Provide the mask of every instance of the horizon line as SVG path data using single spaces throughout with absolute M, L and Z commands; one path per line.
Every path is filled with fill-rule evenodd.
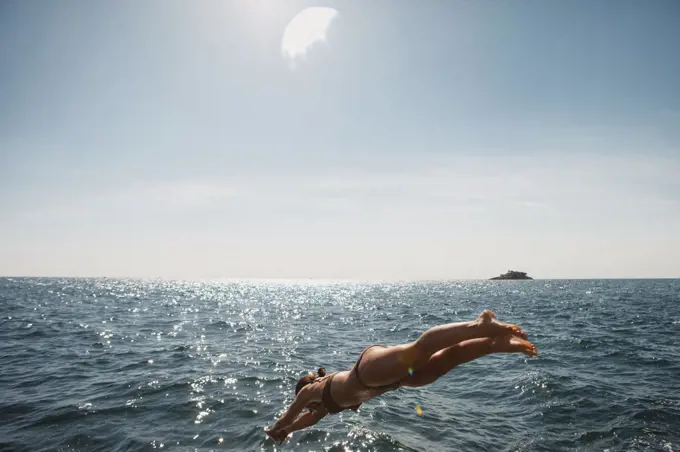
M 168 281 L 214 283 L 277 283 L 281 284 L 290 283 L 349 283 L 370 284 L 401 283 L 430 283 L 464 281 L 495 281 L 489 277 L 465 277 L 443 278 L 397 278 L 393 279 L 383 278 L 329 278 L 307 277 L 245 277 L 241 278 L 235 277 L 187 278 L 156 276 L 59 276 L 21 275 L 0 275 L 0 279 L 29 279 L 33 278 L 52 279 L 107 279 L 111 280 Z M 680 279 L 680 276 L 646 276 L 642 277 L 630 276 L 620 277 L 530 277 L 533 279 L 518 279 L 494 280 L 499 282 L 518 281 L 526 282 L 535 281 L 577 281 L 600 280 L 673 280 Z

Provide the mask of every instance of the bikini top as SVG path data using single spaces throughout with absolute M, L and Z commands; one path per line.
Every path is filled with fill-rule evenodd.
M 335 414 L 345 410 L 350 409 L 355 411 L 358 410 L 362 403 L 346 407 L 342 407 L 332 398 L 331 389 L 332 380 L 335 374 L 331 374 L 325 381 L 322 396 L 322 402 L 329 414 Z M 360 385 L 367 389 L 376 390 L 390 390 L 399 388 L 401 385 L 401 381 L 389 385 L 379 386 L 368 386 L 362 381 L 359 375 L 359 366 L 365 352 L 369 349 L 376 346 L 381 346 L 379 345 L 373 345 L 373 346 L 366 348 L 362 353 L 352 369 L 356 378 Z
M 347 407 L 341 407 L 332 397 L 331 392 L 331 388 L 332 380 L 335 374 L 331 374 L 325 381 L 322 395 L 322 402 L 325 407 L 326 411 L 330 414 L 335 414 L 347 409 L 358 410 L 361 404 L 351 406 Z

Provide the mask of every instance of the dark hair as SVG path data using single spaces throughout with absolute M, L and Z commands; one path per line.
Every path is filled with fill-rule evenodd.
M 317 374 L 310 373 L 299 379 L 296 386 L 295 391 L 296 396 L 302 388 L 311 383 L 317 378 L 323 377 L 326 375 L 326 371 L 323 367 L 318 369 Z

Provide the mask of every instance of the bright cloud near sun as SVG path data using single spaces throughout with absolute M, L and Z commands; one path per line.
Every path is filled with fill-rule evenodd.
M 327 31 L 333 21 L 338 16 L 338 11 L 329 7 L 310 7 L 303 10 L 294 17 L 285 28 L 284 34 L 282 40 L 282 54 L 292 62 L 299 57 L 304 58 L 311 46 L 320 41 L 325 41 Z

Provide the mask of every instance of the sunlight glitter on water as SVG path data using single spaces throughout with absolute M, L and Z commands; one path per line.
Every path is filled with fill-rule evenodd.
M 178 450 L 217 447 L 217 438 L 235 450 L 275 450 L 260 431 L 292 402 L 294 385 L 301 374 L 325 365 L 330 372 L 350 368 L 363 348 L 372 343 L 403 343 L 435 323 L 467 319 L 482 307 L 494 308 L 500 316 L 521 322 L 543 347 L 545 354 L 536 360 L 491 357 L 463 366 L 431 387 L 388 394 L 363 406 L 360 411 L 326 418 L 314 428 L 295 435 L 286 447 L 292 450 L 412 451 L 421 450 L 496 450 L 486 437 L 503 435 L 523 450 L 558 450 L 562 440 L 581 450 L 661 449 L 677 443 L 670 429 L 677 417 L 676 383 L 666 378 L 679 368 L 669 340 L 678 325 L 677 303 L 663 304 L 679 293 L 670 282 L 644 283 L 643 298 L 628 302 L 634 282 L 556 282 L 551 289 L 541 282 L 525 284 L 521 290 L 510 285 L 482 282 L 442 284 L 199 284 L 167 281 L 61 280 L 32 285 L 23 282 L 4 290 L 0 295 L 28 290 L 36 304 L 9 301 L 0 307 L 4 350 L 9 368 L 22 378 L 16 384 L 42 385 L 35 398 L 49 410 L 53 394 L 74 391 L 72 409 L 83 413 L 78 417 L 48 413 L 61 423 L 59 445 L 79 443 L 82 450 L 101 448 L 95 436 L 78 436 L 82 431 L 101 430 L 109 448 L 139 449 L 179 444 Z M 22 389 L 7 390 L 3 413 L 18 407 L 39 420 L 27 401 L 15 397 Z M 660 305 L 670 314 L 668 322 L 647 314 Z M 621 436 L 613 437 L 607 423 L 613 420 L 632 429 L 614 429 Z M 24 433 L 7 428 L 4 436 L 20 442 Z M 595 432 L 583 437 L 570 435 L 576 427 Z M 610 375 L 606 384 L 597 378 L 597 369 Z M 616 315 L 607 315 L 607 299 L 616 309 Z M 626 393 L 626 400 L 606 397 L 612 393 Z M 357 426 L 367 428 L 365 434 L 349 434 Z M 538 439 L 525 442 L 520 430 Z M 36 357 L 24 365 L 29 349 Z M 653 319 L 655 328 L 640 330 Z M 416 402 L 426 416 L 417 417 Z M 485 437 L 466 424 L 489 433 Z M 510 412 L 512 425 L 502 418 Z M 642 343 L 646 352 L 634 350 Z M 634 340 L 626 333 L 635 330 Z

